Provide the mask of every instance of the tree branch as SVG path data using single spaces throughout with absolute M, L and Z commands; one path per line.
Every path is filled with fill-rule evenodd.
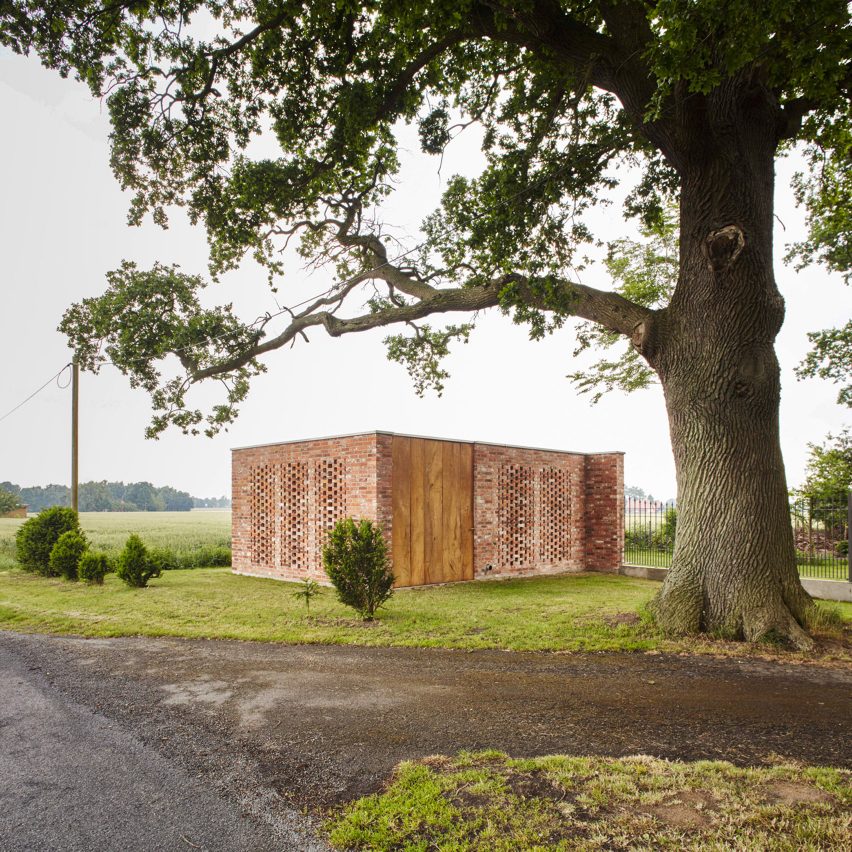
M 453 312 L 473 312 L 500 305 L 501 298 L 507 286 L 515 287 L 524 303 L 543 310 L 549 310 L 549 302 L 540 295 L 536 280 L 512 272 L 484 284 L 443 290 L 433 288 L 431 294 L 412 303 L 390 307 L 350 318 L 341 318 L 332 311 L 320 310 L 295 316 L 281 333 L 228 360 L 201 370 L 191 370 L 193 383 L 236 370 L 259 356 L 287 345 L 308 328 L 322 326 L 329 336 L 336 337 L 401 323 L 408 323 L 432 315 Z M 653 312 L 624 298 L 618 294 L 567 281 L 556 281 L 555 286 L 556 294 L 562 303 L 570 303 L 572 315 L 598 323 L 615 332 L 632 337 Z
M 779 142 L 788 139 L 795 139 L 801 129 L 803 121 L 807 114 L 824 106 L 824 101 L 814 97 L 802 96 L 790 100 L 782 104 L 779 109 L 776 134 Z M 848 69 L 846 74 L 838 83 L 838 91 L 848 98 L 852 98 L 852 68 Z

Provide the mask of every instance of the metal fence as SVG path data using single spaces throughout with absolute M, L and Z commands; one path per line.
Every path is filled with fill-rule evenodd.
M 852 581 L 852 563 L 848 551 L 850 520 L 852 509 L 849 498 L 841 496 L 836 499 L 802 498 L 791 500 L 790 515 L 796 550 L 796 557 L 800 575 L 804 577 Z M 625 535 L 623 559 L 625 564 L 670 568 L 677 525 L 677 509 L 674 501 L 665 502 L 629 497 L 625 497 Z
M 850 502 L 847 494 L 846 500 L 841 496 L 833 500 L 803 497 L 792 501 L 790 505 L 791 522 L 793 527 L 797 561 L 800 575 L 823 579 L 848 580 L 852 583 L 852 567 L 848 553 Z
M 674 501 L 665 502 L 631 497 L 625 497 L 625 527 L 624 560 L 625 564 L 667 568 L 671 565 L 677 517 L 677 510 Z

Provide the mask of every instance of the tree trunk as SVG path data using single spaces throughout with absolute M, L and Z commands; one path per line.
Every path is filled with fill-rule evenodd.
M 773 343 L 783 321 L 784 303 L 774 281 L 772 259 L 774 130 L 769 114 L 756 114 L 754 103 L 731 103 L 718 93 L 721 105 L 708 98 L 709 125 L 683 178 L 681 194 L 681 253 L 679 285 L 670 305 L 642 334 L 638 345 L 659 374 L 665 394 L 678 483 L 678 528 L 672 568 L 651 607 L 662 628 L 680 633 L 710 632 L 724 637 L 754 640 L 772 636 L 806 649 L 813 643 L 802 628 L 811 602 L 798 577 L 779 433 L 780 377 Z

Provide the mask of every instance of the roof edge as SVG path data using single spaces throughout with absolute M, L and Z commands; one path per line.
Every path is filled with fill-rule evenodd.
M 462 439 L 394 432 L 386 430 L 365 430 L 365 431 L 301 438 L 235 447 L 230 448 L 232 453 L 242 451 L 303 443 L 323 441 L 360 437 L 370 435 L 385 435 L 447 442 L 525 450 L 583 456 L 625 455 L 625 451 L 618 450 L 586 452 L 558 449 L 550 447 L 544 447 Z

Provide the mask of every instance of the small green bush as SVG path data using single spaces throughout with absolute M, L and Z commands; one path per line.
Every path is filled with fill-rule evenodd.
M 192 564 L 185 567 L 230 567 L 232 563 L 232 552 L 231 548 L 225 545 L 217 545 L 215 546 L 202 546 L 192 553 Z
M 144 544 L 138 535 L 132 534 L 128 539 L 126 544 L 118 558 L 116 568 L 116 575 L 131 587 L 142 588 L 146 587 L 150 579 L 158 577 L 163 573 L 160 565 L 154 560 L 152 560 Z
M 81 558 L 88 548 L 88 543 L 84 535 L 77 530 L 72 529 L 62 534 L 57 541 L 51 551 L 49 562 L 51 573 L 56 576 L 61 576 L 68 581 L 76 581 L 78 577 L 78 566 Z
M 151 562 L 160 568 L 160 572 L 165 571 L 176 570 L 184 567 L 182 558 L 173 551 L 167 548 L 153 548 L 148 551 L 148 557 Z
M 338 599 L 344 604 L 355 609 L 364 620 L 372 620 L 377 609 L 392 596 L 394 577 L 390 569 L 385 541 L 381 529 L 369 520 L 361 520 L 357 525 L 351 517 L 340 520 L 329 532 L 327 542 L 323 548 L 323 562 L 326 571 L 337 592 Z
M 652 537 L 653 546 L 660 550 L 672 550 L 676 534 L 678 513 L 675 507 L 666 508 L 662 522 L 659 527 L 654 533 Z
M 57 576 L 50 564 L 51 552 L 62 534 L 71 531 L 80 532 L 79 519 L 76 511 L 66 507 L 52 507 L 43 510 L 36 516 L 25 521 L 16 533 L 16 557 L 21 566 L 26 570 L 49 576 Z
M 86 582 L 91 585 L 92 584 L 102 585 L 106 574 L 110 572 L 110 565 L 109 560 L 106 554 L 98 552 L 86 551 L 81 556 L 78 566 L 78 579 Z

